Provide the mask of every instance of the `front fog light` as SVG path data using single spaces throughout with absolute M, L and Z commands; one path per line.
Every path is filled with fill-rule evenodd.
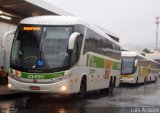
M 66 89 L 66 86 L 62 86 L 61 89 L 62 91 L 66 91 L 67 87 Z

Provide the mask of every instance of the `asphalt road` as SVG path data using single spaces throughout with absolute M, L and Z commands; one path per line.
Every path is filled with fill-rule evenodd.
M 13 95 L 0 97 L 0 113 L 143 113 L 141 112 L 150 113 L 160 113 L 160 81 L 159 79 L 156 83 L 146 84 L 148 85 L 141 84 L 137 86 L 135 85 L 131 85 L 125 84 L 121 85 L 117 88 L 115 88 L 114 93 L 113 95 L 109 95 L 98 91 L 88 93 L 85 99 L 78 98 L 74 98 L 69 96 L 59 96 L 48 94 L 39 95 L 25 94 Z

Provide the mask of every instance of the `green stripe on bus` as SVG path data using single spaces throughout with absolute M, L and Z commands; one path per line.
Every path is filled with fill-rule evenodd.
M 105 68 L 104 63 L 105 65 L 105 60 L 106 60 L 107 64 L 106 65 L 106 69 L 110 69 L 111 67 L 110 66 L 112 62 L 112 70 L 120 70 L 121 67 L 121 63 L 109 60 L 108 60 L 95 56 L 87 54 L 87 61 L 86 65 L 90 67 L 103 68 Z
M 94 56 L 97 69 L 98 68 L 104 68 L 104 59 Z
M 60 72 L 59 72 L 48 74 L 42 74 L 38 73 L 40 74 L 35 73 L 37 74 L 31 73 L 21 72 L 21 76 L 22 78 L 35 79 L 35 78 L 42 79 L 50 79 L 62 76 L 64 75 L 64 71 Z

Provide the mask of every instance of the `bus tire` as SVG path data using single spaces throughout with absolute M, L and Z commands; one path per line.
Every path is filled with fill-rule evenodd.
M 114 87 L 116 87 L 116 77 L 114 77 Z
M 109 89 L 108 87 L 107 92 L 111 95 L 113 95 L 114 86 L 114 82 L 112 78 L 112 76 L 109 84 Z
M 151 76 L 150 79 L 149 83 L 152 83 Z
M 136 85 L 138 85 L 138 76 L 136 80 Z
M 147 77 L 145 77 L 144 80 L 144 85 L 148 84 L 147 83 Z
M 155 82 L 154 80 L 155 84 L 157 80 L 157 77 L 155 77 Z
M 84 78 L 81 80 L 80 89 L 78 95 L 81 99 L 82 98 L 85 97 L 86 91 L 86 80 Z

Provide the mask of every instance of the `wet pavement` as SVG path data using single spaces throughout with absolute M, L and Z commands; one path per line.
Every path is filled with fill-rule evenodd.
M 0 96 L 4 95 L 17 94 L 18 92 L 10 90 L 7 85 L 0 85 Z
M 45 94 L 41 95 L 37 94 L 33 95 L 34 94 L 26 94 L 12 95 L 4 97 L 0 97 L 0 113 L 134 113 L 143 113 L 141 112 L 150 113 L 160 113 L 160 80 L 159 80 L 155 83 L 153 83 L 145 85 L 141 84 L 137 86 L 136 85 L 132 85 L 124 84 L 117 88 L 115 88 L 113 96 L 97 91 L 89 93 L 88 93 L 85 99 L 78 98 L 74 98 L 69 96 L 64 96 L 62 97 L 49 94 Z

